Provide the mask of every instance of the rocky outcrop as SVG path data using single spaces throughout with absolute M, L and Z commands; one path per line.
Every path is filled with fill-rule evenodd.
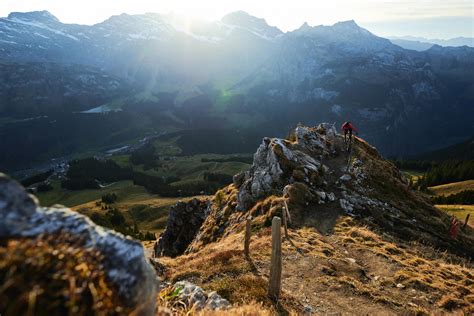
M 194 307 L 198 310 L 202 309 L 215 310 L 223 310 L 228 309 L 231 305 L 228 301 L 215 292 L 206 293 L 202 288 L 191 283 L 186 281 L 180 281 L 175 284 L 173 288 L 177 293 L 177 298 L 186 304 L 187 307 L 190 308 Z
M 300 126 L 295 129 L 292 140 L 265 138 L 254 156 L 254 161 L 251 169 L 242 176 L 236 177 L 233 182 L 239 188 L 237 209 L 246 210 L 254 204 L 260 198 L 273 194 L 282 195 L 284 186 L 297 182 L 305 182 L 311 187 L 320 186 L 324 183 L 322 174 L 329 168 L 321 162 L 323 157 L 331 155 L 335 151 L 334 147 L 336 135 L 334 126 L 327 124 L 322 124 L 315 128 Z
M 66 233 L 74 239 L 81 242 L 70 246 L 77 247 L 79 243 L 84 248 L 95 250 L 102 255 L 103 261 L 99 263 L 105 267 L 107 279 L 117 288 L 118 294 L 127 305 L 136 310 L 139 314 L 150 315 L 154 313 L 156 298 L 156 290 L 157 280 L 154 272 L 145 257 L 142 245 L 137 241 L 127 238 L 121 234 L 96 225 L 88 218 L 78 213 L 62 207 L 44 208 L 39 206 L 35 198 L 29 195 L 21 185 L 4 175 L 0 173 L 0 240 L 6 240 L 14 238 L 34 238 L 40 235 L 53 236 Z
M 170 209 L 166 230 L 162 234 L 156 243 L 154 252 L 156 257 L 163 256 L 167 256 L 174 257 L 184 253 L 186 249 L 195 237 L 201 226 L 208 214 L 208 202 L 197 199 L 194 199 L 186 203 L 184 202 L 179 202 Z

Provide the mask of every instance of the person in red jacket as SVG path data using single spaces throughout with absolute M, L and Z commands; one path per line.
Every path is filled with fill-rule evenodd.
M 347 142 L 346 138 L 348 134 L 350 136 L 348 138 L 349 142 L 353 139 L 352 138 L 353 131 L 357 133 L 358 133 L 358 130 L 354 127 L 350 121 L 346 121 L 341 127 L 344 134 L 344 141 Z

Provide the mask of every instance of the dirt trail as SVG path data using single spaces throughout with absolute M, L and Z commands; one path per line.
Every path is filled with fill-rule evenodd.
M 308 227 L 290 231 L 291 243 L 285 240 L 283 246 L 283 269 L 282 288 L 285 293 L 294 297 L 305 307 L 311 309 L 314 314 L 371 315 L 390 315 L 394 314 L 438 311 L 442 304 L 453 310 L 472 307 L 474 273 L 473 265 L 461 259 L 458 263 L 454 263 L 457 258 L 438 253 L 431 248 L 414 243 L 410 244 L 395 240 L 388 236 L 382 236 L 366 227 L 358 226 L 354 220 L 343 216 L 334 228 L 335 233 L 324 237 L 314 228 Z M 267 256 L 261 257 L 261 250 L 254 249 L 253 263 L 257 268 L 258 274 L 268 279 L 269 263 Z M 269 237 L 258 240 L 258 244 L 269 244 Z M 420 253 L 424 253 L 426 257 L 419 257 Z

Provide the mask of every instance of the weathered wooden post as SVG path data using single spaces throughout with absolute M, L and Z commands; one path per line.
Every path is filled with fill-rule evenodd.
M 287 223 L 288 221 L 287 216 L 287 212 L 285 207 L 282 207 L 282 211 L 283 225 L 284 228 L 285 238 L 289 239 L 288 231 L 288 227 Z
M 248 257 L 250 256 L 250 252 L 249 247 L 250 247 L 251 229 L 251 223 L 252 219 L 251 216 L 248 216 L 246 222 L 246 226 L 244 244 L 244 253 L 246 257 Z
M 470 214 L 469 212 L 466 216 L 465 221 L 463 227 L 464 228 L 466 228 L 467 227 L 470 216 Z
M 272 221 L 272 246 L 271 265 L 270 269 L 269 290 L 269 296 L 276 301 L 278 301 L 280 295 L 281 289 L 281 274 L 282 270 L 281 247 L 281 219 L 278 217 L 274 217 Z
M 289 212 L 288 204 L 287 203 L 285 199 L 284 202 L 284 203 L 286 211 L 287 219 L 289 224 L 291 224 L 292 223 L 291 216 Z

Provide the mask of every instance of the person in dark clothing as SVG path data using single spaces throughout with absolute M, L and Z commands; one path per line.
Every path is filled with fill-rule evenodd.
M 348 121 L 341 125 L 343 126 L 341 127 L 344 134 L 344 141 L 347 142 L 347 141 L 351 142 L 352 140 L 352 136 L 353 132 L 359 133 L 358 132 L 358 131 L 350 121 Z M 347 139 L 348 136 L 348 141 Z

